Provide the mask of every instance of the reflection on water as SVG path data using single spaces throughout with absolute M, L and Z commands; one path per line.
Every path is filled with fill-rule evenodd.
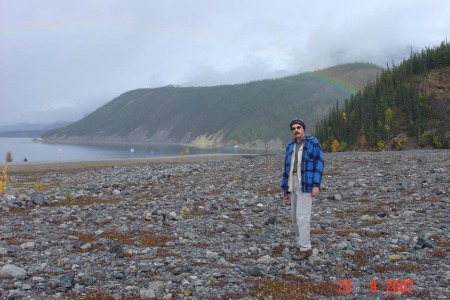
M 52 144 L 48 144 L 40 142 L 35 142 L 30 138 L 8 138 L 0 137 L 0 157 L 3 162 L 6 160 L 6 153 L 10 151 L 13 158 L 13 162 L 22 162 L 25 160 L 32 162 L 69 161 L 84 161 L 107 160 L 159 157 L 165 157 L 187 155 L 225 153 L 252 154 L 265 154 L 265 149 L 257 149 L 247 150 L 233 147 L 233 148 L 209 149 L 192 147 L 184 145 L 166 144 L 156 144 L 136 145 L 132 144 L 125 146 L 104 146 L 82 145 Z

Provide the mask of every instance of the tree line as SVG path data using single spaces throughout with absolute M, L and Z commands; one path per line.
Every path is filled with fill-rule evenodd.
M 433 99 L 437 96 L 424 92 L 422 82 L 426 75 L 432 71 L 439 71 L 450 65 L 450 45 L 449 41 L 443 41 L 439 46 L 416 51 L 411 50 L 409 59 L 405 59 L 398 65 L 387 66 L 377 77 L 375 81 L 369 82 L 363 89 L 347 98 L 341 104 L 338 100 L 330 110 L 328 115 L 317 123 L 314 130 L 315 135 L 320 140 L 325 151 L 366 150 L 379 150 L 402 149 L 412 137 L 419 147 L 449 148 L 450 142 L 450 126 L 445 120 L 441 123 L 433 106 Z M 439 94 L 447 93 L 443 105 L 450 106 L 450 100 L 448 92 L 450 86 L 448 78 L 444 78 Z

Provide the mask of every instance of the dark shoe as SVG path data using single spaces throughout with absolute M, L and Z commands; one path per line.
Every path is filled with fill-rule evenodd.
M 298 261 L 304 260 L 308 258 L 308 257 L 312 255 L 312 250 L 301 251 L 299 248 L 293 256 L 292 254 L 292 259 Z

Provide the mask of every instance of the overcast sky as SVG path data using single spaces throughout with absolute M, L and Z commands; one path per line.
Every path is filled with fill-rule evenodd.
M 420 50 L 426 47 L 434 47 L 450 36 L 450 0 L 366 0 L 362 1 L 334 0 L 270 0 L 38 0 L 0 0 L 0 125 L 23 123 L 37 123 L 48 124 L 59 121 L 75 121 L 128 90 L 169 85 L 196 86 L 238 83 L 311 71 L 342 63 L 353 62 L 372 62 L 383 67 L 408 57 L 411 49 Z

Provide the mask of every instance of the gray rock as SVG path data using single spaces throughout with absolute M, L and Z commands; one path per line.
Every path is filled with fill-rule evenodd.
M 11 264 L 5 264 L 0 270 L 0 278 L 8 278 L 21 279 L 25 279 L 27 276 L 27 271 L 24 269 Z
M 45 203 L 45 194 L 42 192 L 33 192 L 30 196 L 31 200 L 33 204 L 43 206 Z
M 261 268 L 260 268 L 256 266 L 252 266 L 247 269 L 247 273 L 251 275 L 251 276 L 255 276 L 260 277 L 258 276 L 263 276 L 263 272 L 262 272 Z

